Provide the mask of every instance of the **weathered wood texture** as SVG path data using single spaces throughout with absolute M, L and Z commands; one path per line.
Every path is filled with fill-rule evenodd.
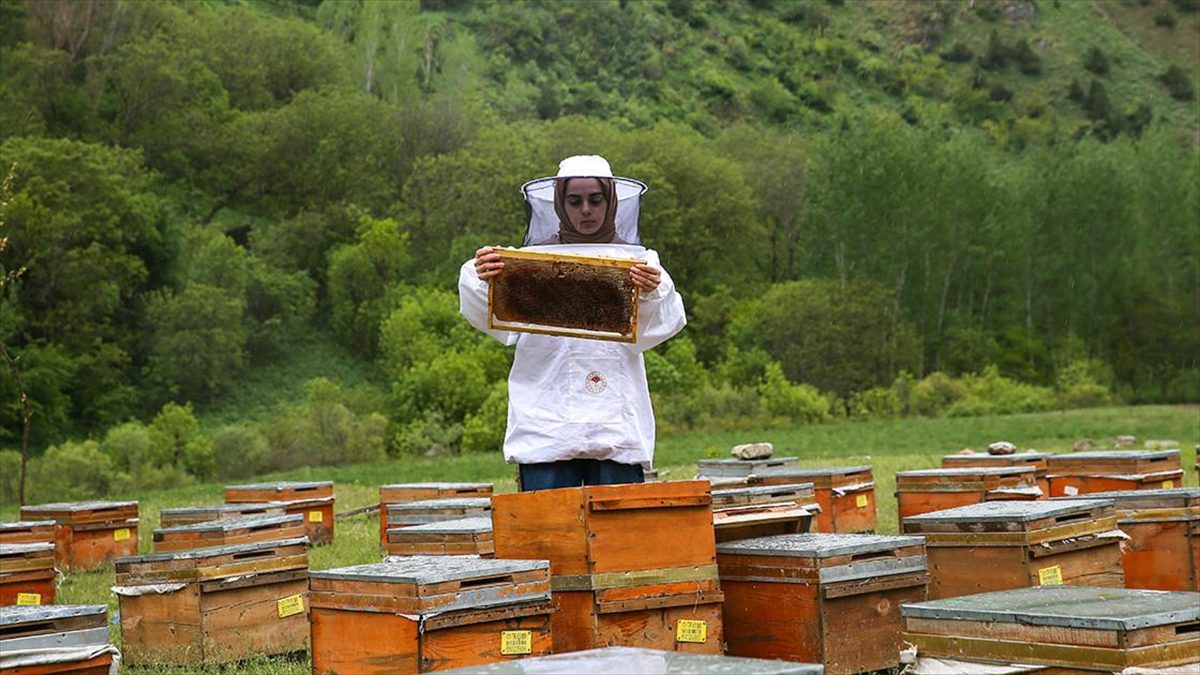
M 856 533 L 873 532 L 877 527 L 875 486 L 872 467 L 868 465 L 855 466 L 812 468 L 803 468 L 790 466 L 767 469 L 755 476 L 759 485 L 776 485 L 786 482 L 811 482 L 821 511 L 814 520 L 813 530 L 819 532 Z
M 608 589 L 596 591 L 554 591 L 553 634 L 554 652 L 559 653 L 608 646 L 625 646 L 704 654 L 722 654 L 723 636 L 721 609 L 723 596 L 715 579 Z M 704 640 L 695 642 L 681 640 L 681 621 L 703 626 Z
M 448 555 L 475 554 L 485 557 L 493 557 L 494 545 L 492 535 L 492 523 L 490 517 L 475 517 L 392 529 L 388 531 L 387 551 L 389 555 Z
M 1047 476 L 1048 454 L 1032 451 L 1015 453 L 1010 455 L 993 455 L 983 452 L 975 452 L 942 456 L 942 468 L 999 467 L 1026 466 L 1034 468 L 1036 485 L 1048 496 L 1050 492 L 1049 481 Z
M 156 552 L 180 551 L 215 546 L 230 546 L 265 541 L 278 541 L 302 537 L 307 534 L 303 516 L 299 514 L 275 516 L 261 516 L 242 518 L 228 518 L 166 528 L 158 528 L 153 531 L 153 545 Z
M 1031 467 L 969 467 L 949 469 L 934 469 L 896 472 L 896 495 L 898 503 L 898 517 L 901 525 L 906 518 L 920 514 L 989 501 L 1014 500 L 1022 501 L 1044 499 L 1046 495 L 1037 488 L 1035 470 Z
M 751 460 L 729 459 L 703 459 L 698 461 L 698 476 L 705 478 L 759 476 L 766 472 L 787 467 L 795 467 L 798 461 L 798 457 L 787 457 L 781 456 Z
M 716 542 L 782 534 L 804 533 L 810 530 L 814 515 L 820 511 L 811 483 L 802 483 L 751 487 L 713 493 L 713 513 Z
M 311 545 L 322 545 L 332 543 L 335 535 L 334 516 L 335 495 L 333 482 L 329 481 L 311 482 L 281 482 L 225 486 L 225 501 L 230 504 L 280 502 L 286 514 L 303 514 L 308 539 Z
M 36 605 L 53 604 L 55 600 L 55 583 L 56 571 L 54 567 L 55 552 L 53 543 L 41 542 L 27 543 L 0 544 L 0 606 L 9 605 Z
M 55 520 L 40 520 L 38 521 L 17 521 L 0 523 L 0 544 L 39 543 L 55 543 Z
M 25 506 L 21 507 L 21 520 L 55 520 L 55 545 L 56 567 L 64 571 L 84 571 L 99 568 L 119 556 L 136 554 L 138 538 L 138 502 L 92 502 L 60 503 Z
M 1098 451 L 1070 453 L 1047 456 L 1047 470 L 1050 486 L 1050 496 L 1069 496 L 1098 492 L 1144 489 L 1162 489 L 1182 486 L 1182 473 L 1179 450 L 1162 450 L 1128 451 Z
M 380 486 L 380 542 L 386 547 L 388 540 L 387 530 L 396 526 L 388 520 L 388 507 L 393 504 L 405 502 L 441 499 L 490 498 L 494 490 L 493 483 L 445 483 L 428 482 L 420 483 L 393 484 Z
M 286 515 L 282 504 L 267 502 L 263 503 L 245 503 L 173 508 L 160 510 L 160 528 L 168 528 L 229 518 L 241 518 Z
M 102 605 L 87 605 L 43 607 L 13 606 L 0 607 L 0 654 L 64 646 L 85 647 L 108 647 L 107 608 Z M 50 663 L 19 665 L 3 668 L 4 675 L 40 675 L 54 673 L 70 673 L 74 675 L 108 675 L 112 659 L 112 653 L 103 653 L 90 658 L 73 660 L 64 653 L 57 658 L 49 653 Z
M 717 546 L 721 586 L 726 595 L 723 617 L 728 654 L 739 656 L 824 663 L 826 673 L 854 673 L 898 666 L 901 624 L 899 610 L 901 603 L 924 600 L 927 579 L 923 546 L 920 538 L 823 533 L 745 540 Z

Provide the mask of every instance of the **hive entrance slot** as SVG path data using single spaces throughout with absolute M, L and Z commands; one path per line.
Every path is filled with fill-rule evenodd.
M 476 587 L 500 584 L 511 584 L 513 580 L 511 575 L 499 575 L 497 576 L 464 580 L 460 582 L 460 588 Z
M 55 626 L 49 622 L 40 622 L 38 623 L 27 623 L 9 627 L 0 628 L 0 638 L 5 636 L 26 634 L 31 633 L 42 633 L 52 631 Z
M 875 552 L 868 552 L 851 555 L 851 561 L 861 561 L 874 559 L 891 558 L 895 557 L 894 553 L 890 551 L 879 551 Z
M 237 553 L 233 554 L 234 559 L 240 560 L 256 558 L 269 557 L 275 555 L 274 550 L 266 550 L 262 551 L 256 551 Z
M 1175 627 L 1175 631 L 1176 635 L 1200 632 L 1200 621 L 1181 625 Z

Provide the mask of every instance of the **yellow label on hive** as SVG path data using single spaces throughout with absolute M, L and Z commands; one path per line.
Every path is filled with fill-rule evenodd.
M 277 601 L 277 609 L 279 618 L 283 618 L 304 612 L 304 602 L 301 594 L 286 597 Z
M 1040 569 L 1038 571 L 1039 584 L 1044 586 L 1049 585 L 1063 585 L 1063 580 L 1062 571 L 1060 566 L 1057 565 Z
M 129 540 L 131 536 L 131 531 L 127 528 L 121 528 L 114 531 L 114 541 L 122 541 Z
M 1174 488 L 1174 482 L 1171 480 L 1167 480 L 1162 482 L 1162 488 L 1165 489 L 1170 489 Z
M 501 631 L 501 655 L 520 655 L 532 653 L 532 631 L 528 630 Z
M 863 495 L 858 495 L 856 498 L 856 508 L 863 508 L 867 507 L 869 502 L 868 498 L 865 494 Z
M 318 511 L 309 511 L 308 514 L 308 521 L 315 523 L 323 522 L 323 516 L 322 512 Z
M 705 621 L 681 619 L 677 623 L 676 638 L 676 642 L 705 643 L 707 636 L 707 624 Z
M 20 606 L 34 606 L 41 605 L 41 595 L 37 593 L 18 593 L 16 599 L 16 604 Z

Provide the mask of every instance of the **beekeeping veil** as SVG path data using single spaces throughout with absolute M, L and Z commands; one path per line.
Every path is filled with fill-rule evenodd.
M 526 201 L 529 220 L 523 246 L 560 242 L 558 236 L 562 220 L 555 207 L 555 192 L 557 182 L 562 179 L 575 178 L 597 178 L 610 180 L 616 194 L 616 211 L 614 217 L 615 234 L 614 242 L 641 245 L 639 229 L 640 196 L 647 190 L 646 185 L 636 180 L 613 176 L 609 163 L 603 157 L 596 155 L 571 156 L 560 162 L 558 174 L 553 177 L 540 178 L 527 182 L 521 188 Z

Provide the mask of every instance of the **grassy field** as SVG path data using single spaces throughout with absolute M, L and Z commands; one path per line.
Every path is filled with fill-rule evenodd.
M 765 440 L 775 444 L 777 455 L 798 456 L 803 466 L 874 465 L 880 532 L 897 531 L 894 476 L 897 471 L 939 466 L 941 456 L 967 447 L 979 449 L 996 440 L 1007 440 L 1023 448 L 1061 453 L 1079 438 L 1094 438 L 1098 447 L 1108 447 L 1117 434 L 1136 435 L 1139 447 L 1144 439 L 1170 439 L 1180 442 L 1188 485 L 1197 485 L 1195 444 L 1200 442 L 1200 406 L 1150 406 L 1108 408 L 1008 416 L 952 419 L 924 419 L 846 423 L 733 432 L 680 434 L 661 439 L 656 457 L 661 479 L 693 478 L 697 459 L 726 456 L 732 444 Z M 378 502 L 378 485 L 418 481 L 493 481 L 498 492 L 514 491 L 513 470 L 496 454 L 433 459 L 407 458 L 382 463 L 308 469 L 261 477 L 265 480 L 334 480 L 339 513 Z M 383 556 L 378 545 L 378 521 L 375 515 L 355 515 L 337 520 L 335 544 L 311 550 L 310 565 L 315 570 L 377 561 Z M 222 484 L 214 483 L 174 490 L 112 497 L 139 499 L 141 516 L 140 549 L 151 552 L 151 536 L 163 508 L 222 502 Z M 60 580 L 59 602 L 65 604 L 108 604 L 115 616 L 118 604 L 109 589 L 115 581 L 111 568 L 99 572 L 68 575 Z M 128 669 L 131 673 L 181 673 L 226 672 L 276 674 L 310 672 L 307 655 L 255 659 L 226 669 L 161 667 Z M 0 505 L 0 520 L 16 520 L 16 506 Z M 113 641 L 121 644 L 114 618 Z

